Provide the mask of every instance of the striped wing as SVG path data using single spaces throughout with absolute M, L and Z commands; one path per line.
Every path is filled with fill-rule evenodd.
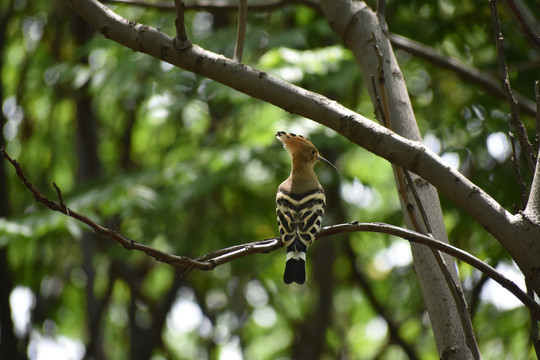
M 326 204 L 324 191 L 320 189 L 297 195 L 284 192 L 278 189 L 276 198 L 277 210 L 277 218 L 281 239 L 284 245 L 288 247 L 294 243 L 297 251 L 304 251 L 314 240 L 321 227 L 325 204 Z

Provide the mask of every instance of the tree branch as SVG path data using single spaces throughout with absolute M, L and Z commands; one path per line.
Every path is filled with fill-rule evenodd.
M 411 242 L 422 244 L 450 255 L 476 268 L 498 283 L 513 294 L 529 308 L 536 318 L 540 321 L 540 306 L 514 283 L 510 280 L 506 278 L 495 269 L 486 263 L 472 255 L 458 248 L 444 242 L 434 239 L 429 236 L 410 230 L 392 225 L 381 223 L 367 223 L 351 222 L 349 223 L 330 226 L 323 228 L 318 238 L 338 233 L 351 232 L 372 232 L 383 233 L 399 237 Z
M 235 259 L 252 253 L 269 252 L 282 246 L 280 242 L 275 239 L 265 240 L 236 246 L 211 253 L 197 259 L 193 259 L 185 256 L 172 255 L 136 241 L 127 237 L 115 230 L 100 225 L 89 218 L 67 207 L 63 202 L 60 190 L 56 185 L 54 185 L 59 198 L 59 202 L 54 201 L 49 199 L 40 192 L 27 178 L 18 162 L 10 157 L 8 153 L 3 149 L 1 149 L 2 156 L 8 160 L 16 170 L 16 174 L 33 196 L 35 201 L 44 205 L 51 210 L 59 212 L 88 225 L 94 232 L 106 237 L 110 238 L 118 243 L 127 250 L 134 250 L 139 251 L 155 259 L 160 262 L 166 263 L 176 267 L 187 268 L 192 268 L 205 271 L 214 269 L 217 266 Z
M 122 245 L 125 249 L 139 251 L 161 262 L 184 269 L 195 269 L 205 271 L 212 270 L 217 266 L 245 256 L 257 253 L 268 253 L 284 246 L 278 238 L 267 239 L 234 246 L 214 251 L 195 259 L 185 256 L 173 255 L 143 244 L 127 237 L 116 231 L 100 225 L 89 218 L 65 206 L 62 200 L 58 202 L 48 199 L 29 181 L 18 162 L 10 157 L 8 153 L 2 148 L 0 152 L 15 168 L 16 174 L 33 196 L 35 201 L 44 205 L 51 210 L 59 212 L 86 224 L 95 232 L 111 239 Z M 491 266 L 463 250 L 418 232 L 383 223 L 360 223 L 354 220 L 353 222 L 324 227 L 318 234 L 317 239 L 340 233 L 361 232 L 377 232 L 396 236 L 414 243 L 422 244 L 450 255 L 476 268 L 497 282 L 513 294 L 528 307 L 536 319 L 540 320 L 540 306 L 514 283 L 498 272 Z M 59 187 L 55 186 L 57 193 L 61 199 Z
M 360 115 L 325 97 L 286 82 L 266 73 L 203 49 L 196 45 L 182 50 L 175 50 L 173 38 L 157 29 L 130 21 L 116 14 L 96 0 L 67 0 L 69 5 L 80 15 L 105 36 L 133 50 L 142 52 L 181 68 L 207 77 L 246 94 L 277 106 L 289 112 L 308 118 L 334 130 L 354 143 L 378 155 L 419 175 L 434 186 L 469 214 L 501 243 L 514 259 L 538 292 L 540 288 L 540 273 L 537 269 L 538 258 L 540 258 L 540 245 L 537 240 L 540 228 L 535 222 L 525 222 L 521 215 L 512 215 L 485 192 L 456 170 L 447 165 L 442 159 L 419 142 L 406 139 Z M 516 231 L 521 231 L 521 241 L 515 241 Z
M 519 1 L 517 3 L 513 0 L 506 0 L 506 2 L 517 19 L 519 23 L 522 30 L 537 47 L 540 48 L 540 37 L 528 20 L 527 17 L 531 17 L 530 11 L 523 2 Z

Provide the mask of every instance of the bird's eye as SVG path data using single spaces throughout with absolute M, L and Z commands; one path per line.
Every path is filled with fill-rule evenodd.
M 314 155 L 316 154 L 316 150 L 312 150 L 311 152 L 313 156 Z

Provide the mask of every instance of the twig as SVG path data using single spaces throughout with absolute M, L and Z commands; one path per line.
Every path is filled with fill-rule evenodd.
M 519 23 L 522 30 L 533 42 L 536 46 L 540 48 L 540 37 L 539 35 L 527 20 L 524 11 L 530 11 L 527 9 L 522 9 L 516 4 L 514 0 L 505 0 L 514 14 L 518 20 Z M 520 4 L 523 6 L 523 3 Z
M 247 22 L 247 0 L 239 0 L 238 7 L 238 22 L 237 35 L 235 47 L 233 60 L 241 63 L 244 46 L 246 30 Z
M 372 32 L 373 49 L 378 59 L 377 70 L 377 78 L 380 90 L 380 94 L 377 94 L 377 90 L 373 83 L 373 88 L 376 95 L 377 99 L 380 99 L 377 104 L 381 106 L 383 118 L 382 119 L 382 124 L 388 128 L 392 130 L 392 126 L 390 112 L 388 106 L 387 96 L 385 86 L 385 77 L 383 56 L 378 46 L 375 38 L 375 34 Z
M 374 32 L 372 33 L 373 49 L 378 59 L 377 70 L 377 75 L 378 87 L 377 89 L 372 75 L 372 86 L 376 102 L 376 112 L 379 122 L 387 128 L 392 129 L 391 115 L 389 110 L 385 84 L 384 60 L 376 41 Z M 392 163 L 391 165 L 396 177 L 397 188 L 398 192 L 404 203 L 411 222 L 414 228 L 418 231 L 420 231 L 419 224 L 414 211 L 414 207 L 409 198 L 405 184 L 403 168 Z M 379 95 L 378 88 L 381 91 Z
M 194 268 L 200 270 L 211 270 L 219 265 L 237 258 L 243 256 L 253 253 L 264 253 L 277 249 L 283 245 L 275 239 L 265 240 L 225 249 L 212 256 L 207 256 L 195 259 L 184 256 L 172 255 L 143 244 L 129 238 L 114 230 L 100 225 L 89 218 L 67 207 L 61 199 L 60 189 L 55 186 L 60 199 L 60 203 L 51 200 L 44 196 L 27 178 L 18 162 L 10 157 L 4 149 L 1 149 L 1 153 L 14 167 L 19 178 L 34 197 L 35 201 L 44 205 L 50 209 L 64 214 L 88 225 L 94 232 L 110 238 L 118 243 L 128 250 L 134 250 L 142 252 L 154 258 L 158 261 L 178 267 Z
M 176 16 L 175 23 L 176 31 L 177 35 L 174 40 L 174 45 L 177 50 L 182 50 L 187 48 L 191 46 L 191 43 L 187 35 L 185 27 L 185 22 L 184 15 L 185 5 L 182 0 L 174 0 L 175 5 L 176 9 Z
M 489 0 L 493 30 L 497 51 L 499 63 L 499 69 L 501 73 L 501 78 L 502 86 L 505 96 L 510 107 L 510 119 L 516 131 L 519 142 L 531 172 L 534 172 L 536 158 L 532 147 L 528 139 L 526 131 L 524 126 L 520 119 L 519 112 L 518 103 L 513 94 L 510 83 L 507 66 L 505 61 L 505 57 L 503 45 L 503 37 L 501 32 L 496 0 Z
M 59 201 L 59 205 L 61 206 L 64 211 L 65 214 L 69 216 L 69 211 L 63 200 L 60 188 L 59 188 L 55 182 L 53 182 L 53 186 L 55 189 L 56 190 Z
M 516 151 L 515 142 L 514 136 L 512 132 L 509 132 L 510 141 L 512 150 L 511 162 L 514 172 L 521 194 L 521 205 L 519 210 L 524 210 L 526 206 L 527 202 L 527 189 L 521 173 L 517 159 Z

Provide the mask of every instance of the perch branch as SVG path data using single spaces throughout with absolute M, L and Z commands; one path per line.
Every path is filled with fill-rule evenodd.
M 50 209 L 64 214 L 86 224 L 95 232 L 116 241 L 126 249 L 139 251 L 161 262 L 185 269 L 186 273 L 193 269 L 205 271 L 213 270 L 217 266 L 245 256 L 257 253 L 268 253 L 284 246 L 278 237 L 234 246 L 214 251 L 195 259 L 185 256 L 173 255 L 143 244 L 129 238 L 116 231 L 100 225 L 89 218 L 69 208 L 65 204 L 48 199 L 29 181 L 18 162 L 10 157 L 8 153 L 2 148 L 0 152 L 15 168 L 16 174 L 33 196 L 35 200 Z M 506 278 L 495 269 L 483 261 L 461 249 L 418 232 L 383 223 L 360 223 L 354 220 L 353 222 L 324 227 L 318 234 L 317 239 L 340 233 L 361 232 L 377 232 L 396 236 L 412 242 L 422 244 L 450 255 L 476 268 L 497 282 L 513 294 L 528 307 L 535 318 L 540 321 L 540 306 L 513 282 Z M 55 187 L 61 199 L 60 189 Z

